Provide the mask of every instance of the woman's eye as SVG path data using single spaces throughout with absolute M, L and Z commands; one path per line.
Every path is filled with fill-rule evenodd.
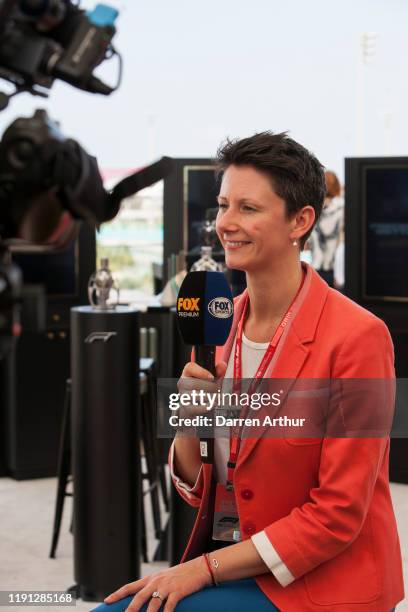
M 227 208 L 227 204 L 223 203 L 219 203 L 219 209 L 223 209 Z
M 244 205 L 243 208 L 245 211 L 254 212 L 255 210 L 256 209 L 248 205 Z

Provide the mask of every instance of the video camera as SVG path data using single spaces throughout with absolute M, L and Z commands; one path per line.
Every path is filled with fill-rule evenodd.
M 7 128 L 0 143 L 0 342 L 2 335 L 15 335 L 19 330 L 18 312 L 19 276 L 9 257 L 7 247 L 17 246 L 29 250 L 35 245 L 40 245 L 43 251 L 60 251 L 67 247 L 77 235 L 82 219 L 95 227 L 114 218 L 119 210 L 122 200 L 165 177 L 172 169 L 171 158 L 165 157 L 120 181 L 111 191 L 105 191 L 96 158 L 88 154 L 78 142 L 63 135 L 58 124 L 50 119 L 45 110 L 37 110 L 31 118 L 18 118 Z
M 118 12 L 113 8 L 99 3 L 92 11 L 85 12 L 69 0 L 1 0 L 0 5 L 0 77 L 12 82 L 16 89 L 11 95 L 0 94 L 0 110 L 4 109 L 12 96 L 25 91 L 34 95 L 47 96 L 46 89 L 50 89 L 56 77 L 80 89 L 93 93 L 109 95 L 120 86 L 122 58 L 114 48 L 111 41 L 116 31 L 114 25 Z M 117 83 L 113 88 L 104 83 L 92 73 L 103 60 L 115 55 L 119 57 L 119 75 Z
M 166 157 L 121 181 L 109 192 L 104 189 L 96 158 L 88 154 L 77 141 L 64 136 L 58 123 L 49 118 L 45 110 L 39 109 L 32 117 L 16 119 L 4 132 L 0 145 L 0 357 L 8 350 L 12 336 L 18 335 L 20 329 L 19 316 L 22 283 L 20 270 L 12 263 L 9 248 L 18 245 L 20 249 L 30 250 L 35 245 L 45 251 L 56 251 L 66 248 L 77 235 L 80 221 L 84 220 L 95 227 L 115 217 L 123 199 L 164 178 L 172 170 L 172 161 Z M 0 0 L 0 76 L 15 84 L 16 90 L 10 95 L 0 94 L 0 110 L 4 109 L 13 95 L 25 91 L 34 95 L 47 96 L 43 88 L 50 88 L 55 78 L 59 78 L 83 90 L 93 93 L 111 94 L 119 85 L 112 88 L 93 75 L 94 69 L 106 58 L 118 53 L 114 50 L 111 41 L 115 33 L 114 22 L 118 13 L 114 8 L 98 4 L 93 11 L 84 12 L 69 0 Z

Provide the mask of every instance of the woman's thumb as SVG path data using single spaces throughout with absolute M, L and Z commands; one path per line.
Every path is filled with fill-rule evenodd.
M 216 378 L 220 378 L 224 377 L 227 369 L 227 363 L 223 361 L 220 361 L 216 366 Z

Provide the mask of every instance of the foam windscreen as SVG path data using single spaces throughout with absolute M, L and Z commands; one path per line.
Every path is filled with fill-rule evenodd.
M 233 317 L 233 300 L 231 290 L 223 273 L 208 271 L 196 271 L 187 274 L 180 288 L 177 300 L 177 316 L 179 329 L 184 342 L 194 346 L 220 346 L 225 344 L 231 329 Z

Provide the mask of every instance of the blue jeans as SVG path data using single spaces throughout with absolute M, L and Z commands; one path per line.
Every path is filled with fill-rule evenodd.
M 208 587 L 189 596 L 180 601 L 176 607 L 176 612 L 225 612 L 228 610 L 234 610 L 234 612 L 248 612 L 248 610 L 255 610 L 258 612 L 279 612 L 278 608 L 273 605 L 257 585 L 253 578 L 234 581 L 226 582 L 217 587 Z M 93 612 L 124 612 L 134 597 L 132 596 L 123 599 L 110 605 L 102 604 L 91 611 Z M 146 604 L 141 608 L 141 612 L 145 612 L 147 608 Z

